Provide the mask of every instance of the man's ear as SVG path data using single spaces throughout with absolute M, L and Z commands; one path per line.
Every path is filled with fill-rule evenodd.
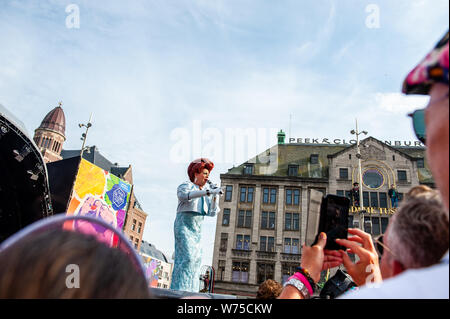
M 397 260 L 393 260 L 392 265 L 392 272 L 393 276 L 395 276 L 401 273 L 406 270 L 404 266 L 399 262 Z

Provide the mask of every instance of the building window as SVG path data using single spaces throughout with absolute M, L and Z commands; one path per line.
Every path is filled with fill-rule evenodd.
M 252 222 L 252 211 L 248 210 L 246 210 L 248 211 L 240 210 L 238 216 L 238 222 L 237 227 L 246 228 L 251 228 Z
M 298 189 L 286 189 L 286 205 L 294 205 L 298 206 L 300 203 L 300 190 Z
M 283 264 L 282 267 L 282 284 L 284 284 L 288 279 L 290 277 L 296 272 L 297 265 L 293 265 Z
M 340 168 L 339 171 L 339 178 L 342 179 L 348 180 L 348 168 Z
M 407 181 L 407 174 L 406 170 L 399 170 L 397 171 L 398 175 L 398 181 L 405 182 Z
M 275 212 L 271 212 L 263 211 L 261 214 L 261 229 L 275 229 Z
M 140 233 L 141 232 L 142 224 L 143 223 L 139 222 L 138 227 L 138 233 Z
M 221 233 L 221 237 L 220 246 L 219 250 L 223 252 L 223 251 L 227 251 L 228 237 L 228 233 Z
M 310 159 L 310 163 L 313 164 L 318 164 L 319 162 L 318 158 L 319 160 L 319 158 L 318 154 L 311 154 Z
M 136 223 L 137 223 L 136 219 L 133 219 L 133 223 L 131 227 L 131 230 L 134 231 L 135 231 L 136 227 Z
M 272 264 L 258 263 L 257 267 L 257 283 L 260 284 L 269 279 L 274 279 L 274 264 Z
M 163 288 L 167 289 L 169 287 L 165 284 L 164 283 Z
M 425 166 L 424 159 L 422 158 L 418 159 L 417 160 L 417 168 L 424 168 Z
M 229 226 L 230 220 L 230 209 L 226 208 L 223 210 L 223 214 L 222 225 L 225 226 Z
M 370 206 L 373 207 L 379 207 L 378 202 L 378 193 L 376 192 L 370 192 Z
M 369 192 L 363 192 L 363 205 L 364 207 L 368 207 L 370 206 L 369 197 Z
M 269 203 L 269 188 L 263 188 L 263 203 Z
M 246 197 L 247 189 L 246 187 L 241 187 L 240 190 L 240 202 L 244 202 L 246 201 Z
M 290 230 L 294 231 L 299 230 L 299 213 L 286 213 L 285 216 L 285 230 Z
M 219 260 L 218 265 L 218 280 L 223 281 L 224 279 L 226 263 L 224 260 Z
M 382 208 L 386 208 L 388 207 L 387 204 L 387 193 L 381 192 L 383 193 L 379 193 L 379 205 L 381 206 L 378 206 Z
M 292 190 L 290 189 L 286 189 L 286 205 L 292 205 Z
M 270 237 L 262 236 L 260 238 L 260 251 L 270 252 L 274 252 L 275 250 L 275 244 L 274 246 L 275 240 L 274 242 L 274 237 Z
M 342 196 L 343 198 L 344 194 L 344 190 L 337 190 L 336 193 L 337 196 Z
M 363 173 L 363 177 L 362 177 L 364 185 L 369 188 L 372 189 L 376 189 L 380 187 L 384 184 L 384 178 L 381 172 L 377 169 L 368 169 Z
M 379 235 L 380 233 L 380 222 L 379 217 L 372 217 L 372 234 L 375 235 Z
M 250 236 L 248 235 L 236 235 L 236 249 L 239 250 L 250 250 Z
M 288 168 L 288 176 L 298 176 L 298 170 L 299 166 L 297 165 L 289 165 Z
M 352 155 L 350 153 L 349 155 L 349 160 L 353 159 L 352 158 Z
M 254 187 L 248 187 L 247 200 L 247 202 L 253 202 Z
M 241 187 L 240 190 L 240 202 L 253 202 L 254 187 Z
M 285 238 L 284 243 L 284 253 L 293 254 L 299 254 L 299 239 L 295 238 Z
M 267 245 L 267 237 L 265 236 L 261 236 L 260 239 L 260 251 L 266 251 Z
M 248 282 L 249 272 L 249 263 L 247 262 L 233 262 L 232 265 L 232 281 L 235 282 L 239 282 L 246 283 Z
M 244 175 L 253 175 L 253 164 L 245 164 L 244 167 Z
M 381 220 L 381 230 L 383 234 L 384 234 L 387 228 L 389 222 L 389 218 L 385 217 L 382 217 Z
M 277 189 L 275 188 L 270 188 L 267 187 L 263 188 L 263 203 L 268 204 L 274 204 L 276 203 L 276 199 Z
M 271 188 L 270 191 L 270 202 L 271 204 L 275 204 L 276 202 L 277 193 L 277 189 L 275 188 Z
M 395 155 L 394 156 L 393 154 L 392 159 L 394 162 L 396 158 L 395 159 Z
M 139 240 L 137 237 L 135 240 L 135 248 L 137 249 L 138 248 Z
M 232 191 L 233 187 L 232 185 L 228 185 L 226 186 L 225 197 L 225 201 L 231 201 L 232 199 Z

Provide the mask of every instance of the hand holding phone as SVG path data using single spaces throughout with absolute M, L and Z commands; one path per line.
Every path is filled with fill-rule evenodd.
M 325 249 L 330 250 L 338 250 L 342 249 L 345 250 L 345 247 L 338 245 L 335 241 L 335 239 L 347 239 L 348 227 L 348 215 L 350 204 L 349 198 L 333 195 L 328 195 L 323 198 L 321 205 L 319 227 L 317 235 L 313 245 L 317 243 L 318 239 L 318 235 L 322 232 L 325 232 L 327 236 L 327 241 Z

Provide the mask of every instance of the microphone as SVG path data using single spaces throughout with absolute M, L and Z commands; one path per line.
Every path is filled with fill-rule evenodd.
M 210 186 L 211 189 L 215 189 L 220 188 L 210 180 L 208 178 L 207 182 Z M 224 195 L 223 194 L 222 188 L 220 191 L 220 195 Z

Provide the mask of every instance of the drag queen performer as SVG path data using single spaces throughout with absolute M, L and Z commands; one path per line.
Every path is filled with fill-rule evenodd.
M 188 171 L 189 180 L 179 185 L 177 190 L 178 202 L 177 215 L 174 224 L 175 246 L 174 266 L 172 277 L 171 289 L 192 292 L 199 292 L 199 287 L 201 260 L 202 251 L 200 246 L 201 232 L 201 227 L 205 216 L 214 217 L 219 211 L 218 200 L 219 202 L 219 196 L 223 193 L 222 189 L 212 184 L 208 179 L 210 173 L 214 166 L 212 162 L 205 158 L 200 158 L 189 164 Z

